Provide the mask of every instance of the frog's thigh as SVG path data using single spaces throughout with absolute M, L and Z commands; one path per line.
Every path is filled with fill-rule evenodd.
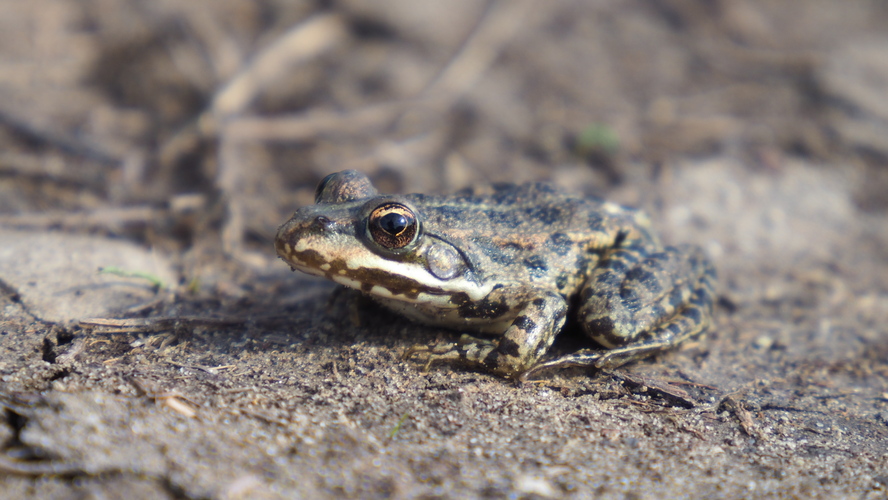
M 460 357 L 472 364 L 478 364 L 497 374 L 509 377 L 516 377 L 534 365 L 547 351 L 564 324 L 567 311 L 567 304 L 561 296 L 553 292 L 546 292 L 526 305 L 500 339 L 492 341 L 482 340 L 467 336 L 463 336 L 459 343 Z
M 599 265 L 584 287 L 578 316 L 588 335 L 604 346 L 613 349 L 656 337 L 674 339 L 674 344 L 699 329 L 676 316 L 686 314 L 692 317 L 692 323 L 707 321 L 711 307 L 714 270 L 699 248 L 691 246 L 668 247 L 661 251 L 647 255 L 636 249 L 621 249 L 610 253 Z M 691 303 L 697 301 L 706 303 L 702 310 Z
M 693 291 L 690 299 L 675 315 L 646 332 L 633 342 L 621 347 L 598 353 L 593 363 L 596 367 L 614 368 L 628 362 L 644 358 L 658 352 L 672 348 L 691 338 L 700 334 L 708 328 L 711 322 L 713 298 L 714 270 L 710 267 L 713 272 L 707 272 L 702 275 L 697 287 Z
M 701 333 L 707 329 L 711 321 L 714 296 L 715 270 L 706 259 L 702 258 L 692 266 L 698 272 L 689 298 L 674 315 L 651 329 L 636 336 L 634 341 L 610 350 L 584 350 L 537 365 L 522 377 L 528 377 L 547 369 L 574 366 L 605 368 L 614 368 L 628 362 L 644 358 L 660 351 L 674 347 L 685 340 Z

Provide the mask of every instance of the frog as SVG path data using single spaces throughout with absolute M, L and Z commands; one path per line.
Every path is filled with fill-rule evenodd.
M 645 212 L 593 197 L 565 193 L 546 183 L 476 185 L 445 196 L 418 194 L 380 194 L 364 173 L 349 170 L 327 175 L 316 188 L 314 204 L 300 208 L 277 231 L 274 243 L 277 255 L 293 268 L 360 291 L 378 304 L 413 321 L 461 332 L 460 338 L 408 348 L 405 358 L 421 357 L 429 364 L 443 359 L 510 379 L 525 380 L 543 370 L 573 367 L 608 370 L 672 349 L 707 332 L 712 320 L 716 278 L 714 266 L 698 245 L 665 246 L 659 241 Z M 570 315 L 596 345 L 544 360 Z

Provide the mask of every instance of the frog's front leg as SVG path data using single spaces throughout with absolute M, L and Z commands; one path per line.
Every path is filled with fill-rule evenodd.
M 564 324 L 568 308 L 567 304 L 563 297 L 553 292 L 542 292 L 538 297 L 527 303 L 500 338 L 484 339 L 464 335 L 455 343 L 445 343 L 427 348 L 413 348 L 406 353 L 406 357 L 419 353 L 427 354 L 429 362 L 439 360 L 457 360 L 472 367 L 483 369 L 504 377 L 516 378 L 535 364 L 547 351 Z

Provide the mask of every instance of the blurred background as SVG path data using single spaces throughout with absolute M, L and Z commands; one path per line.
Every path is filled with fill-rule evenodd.
M 0 407 L 0 497 L 70 498 L 73 491 L 91 498 L 456 498 L 467 494 L 485 498 L 884 498 L 888 482 L 888 329 L 888 3 L 883 0 L 315 0 L 0 0 Z M 702 245 L 720 272 L 715 323 L 706 337 L 616 373 L 577 370 L 521 386 L 444 363 L 428 369 L 402 358 L 406 348 L 455 336 L 377 311 L 360 317 L 333 285 L 287 270 L 270 245 L 277 228 L 297 207 L 311 203 L 318 180 L 343 168 L 364 170 L 382 192 L 445 193 L 478 183 L 540 181 L 646 209 L 666 242 Z M 152 273 L 155 281 L 95 272 L 105 266 Z M 554 354 L 585 341 L 566 334 Z M 266 486 L 280 494 L 257 495 Z
M 0 0 L 0 214 L 19 217 L 13 223 L 122 234 L 170 250 L 188 249 L 200 241 L 250 261 L 248 249 L 266 249 L 275 229 L 295 207 L 312 202 L 313 186 L 327 173 L 353 167 L 368 172 L 382 191 L 445 192 L 478 182 L 548 180 L 585 193 L 615 196 L 620 201 L 656 209 L 656 190 L 645 187 L 694 159 L 727 158 L 748 170 L 779 172 L 790 158 L 813 168 L 842 169 L 860 208 L 879 211 L 888 207 L 888 19 L 888 3 L 874 0 L 857 2 L 768 0 L 560 1 L 417 1 L 163 0 Z

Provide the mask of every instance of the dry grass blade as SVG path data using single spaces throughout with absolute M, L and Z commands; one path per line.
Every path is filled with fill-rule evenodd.
M 83 328 L 91 329 L 95 333 L 134 333 L 153 332 L 184 328 L 209 327 L 221 328 L 241 325 L 248 319 L 244 318 L 218 319 L 191 317 L 162 317 L 164 318 L 130 319 L 98 318 L 87 318 L 79 321 L 78 325 Z
M 267 86 L 292 71 L 297 66 L 313 59 L 346 39 L 346 28 L 341 18 L 335 14 L 322 14 L 313 17 L 292 28 L 272 44 L 259 53 L 238 73 L 225 84 L 214 97 L 210 109 L 213 116 L 217 118 L 232 116 L 243 112 L 260 92 Z
M 472 87 L 490 67 L 521 26 L 525 18 L 535 3 L 531 0 L 521 0 L 517 1 L 498 1 L 490 6 L 459 50 L 437 76 L 420 94 L 420 98 L 443 99 L 438 105 L 445 109 Z
M 133 206 L 129 207 L 115 207 L 101 208 L 90 211 L 54 211 L 36 212 L 11 215 L 0 215 L 0 226 L 5 227 L 25 229 L 41 229 L 58 228 L 71 231 L 75 230 L 87 232 L 98 230 L 103 230 L 114 233 L 118 233 L 131 226 L 145 225 L 163 220 L 170 215 L 168 211 L 148 206 Z
M 294 115 L 270 117 L 249 116 L 234 118 L 225 124 L 224 136 L 231 141 L 293 141 L 308 140 L 323 134 L 352 134 L 383 126 L 390 122 L 396 115 L 409 105 L 409 101 L 384 103 L 346 112 L 323 110 L 314 110 Z

